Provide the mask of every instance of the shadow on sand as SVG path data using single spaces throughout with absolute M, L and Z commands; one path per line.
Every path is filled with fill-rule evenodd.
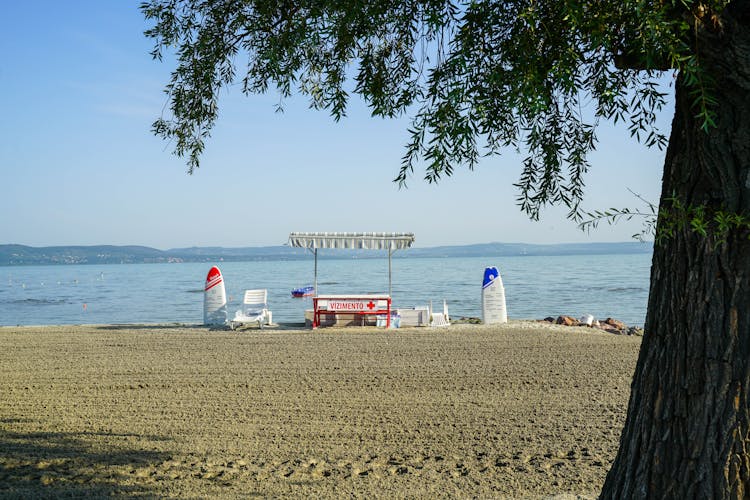
M 0 429 L 0 498 L 56 498 L 157 496 L 150 483 L 137 476 L 136 471 L 152 468 L 170 458 L 167 453 L 133 449 L 126 449 L 120 445 L 107 447 L 106 451 L 92 449 L 91 439 L 124 442 L 131 438 L 155 440 L 164 440 L 157 436 L 131 436 L 112 433 L 14 432 Z M 17 423 L 3 420 L 4 424 Z
M 132 331 L 136 330 L 149 331 L 161 331 L 194 329 L 202 329 L 209 330 L 209 327 L 201 324 L 166 323 L 164 324 L 118 324 L 94 325 L 94 328 L 98 330 L 115 331 Z
M 125 324 L 95 325 L 94 329 L 114 332 L 121 331 L 156 331 L 160 332 L 184 330 L 189 329 L 194 330 L 215 331 L 232 331 L 228 325 L 215 325 L 209 326 L 201 324 L 168 323 L 166 324 Z M 305 330 L 312 329 L 303 322 L 282 322 L 264 326 L 263 330 L 271 331 L 278 330 Z M 260 330 L 256 325 L 237 329 L 240 330 Z

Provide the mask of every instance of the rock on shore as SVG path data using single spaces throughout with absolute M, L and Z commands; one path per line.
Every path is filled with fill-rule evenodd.
M 596 320 L 590 317 L 588 318 L 584 317 L 580 319 L 565 315 L 561 315 L 556 318 L 552 317 L 547 317 L 541 321 L 566 326 L 580 326 L 596 328 L 609 333 L 620 335 L 629 335 L 642 336 L 644 332 L 642 328 L 636 327 L 629 327 L 622 321 L 609 317 L 602 321 Z

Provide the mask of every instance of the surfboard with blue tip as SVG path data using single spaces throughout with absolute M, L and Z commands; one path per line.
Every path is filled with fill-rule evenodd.
M 495 266 L 485 267 L 482 288 L 482 322 L 486 324 L 507 323 L 507 312 L 504 286 L 499 271 Z
M 486 267 L 484 273 L 483 285 L 482 288 L 484 289 L 491 285 L 494 281 L 499 275 L 499 273 L 496 267 Z

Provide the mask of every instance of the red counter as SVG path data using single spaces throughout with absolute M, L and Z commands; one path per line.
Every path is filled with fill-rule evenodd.
M 386 328 L 390 328 L 391 297 L 387 295 L 363 294 L 361 295 L 320 295 L 313 298 L 313 328 L 317 328 L 320 324 L 320 315 L 341 314 L 368 315 L 375 315 L 386 314 Z

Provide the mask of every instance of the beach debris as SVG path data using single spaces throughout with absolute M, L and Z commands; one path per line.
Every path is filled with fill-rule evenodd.
M 641 336 L 643 336 L 644 332 L 643 328 L 637 327 L 629 327 L 628 330 L 628 335 Z
M 606 322 L 601 322 L 598 328 L 605 331 L 612 333 L 616 333 L 619 334 L 620 330 L 613 325 L 610 324 L 605 321 Z
M 566 326 L 580 326 L 580 322 L 571 316 L 562 315 L 557 317 L 555 321 L 556 324 L 558 324 Z
M 578 320 L 571 316 L 563 315 L 555 317 L 549 316 L 539 321 L 566 326 L 583 326 L 598 329 L 610 333 L 618 335 L 639 336 L 643 336 L 644 332 L 643 328 L 637 327 L 629 327 L 622 321 L 609 317 L 602 321 L 598 320 L 589 314 L 585 314 Z
M 627 329 L 627 326 L 622 322 L 613 318 L 609 317 L 608 318 L 604 320 L 604 323 L 613 327 L 618 330 L 622 330 Z
M 456 324 L 482 324 L 482 319 L 477 317 L 468 317 L 462 316 L 457 319 L 451 318 L 451 322 L 455 323 Z

